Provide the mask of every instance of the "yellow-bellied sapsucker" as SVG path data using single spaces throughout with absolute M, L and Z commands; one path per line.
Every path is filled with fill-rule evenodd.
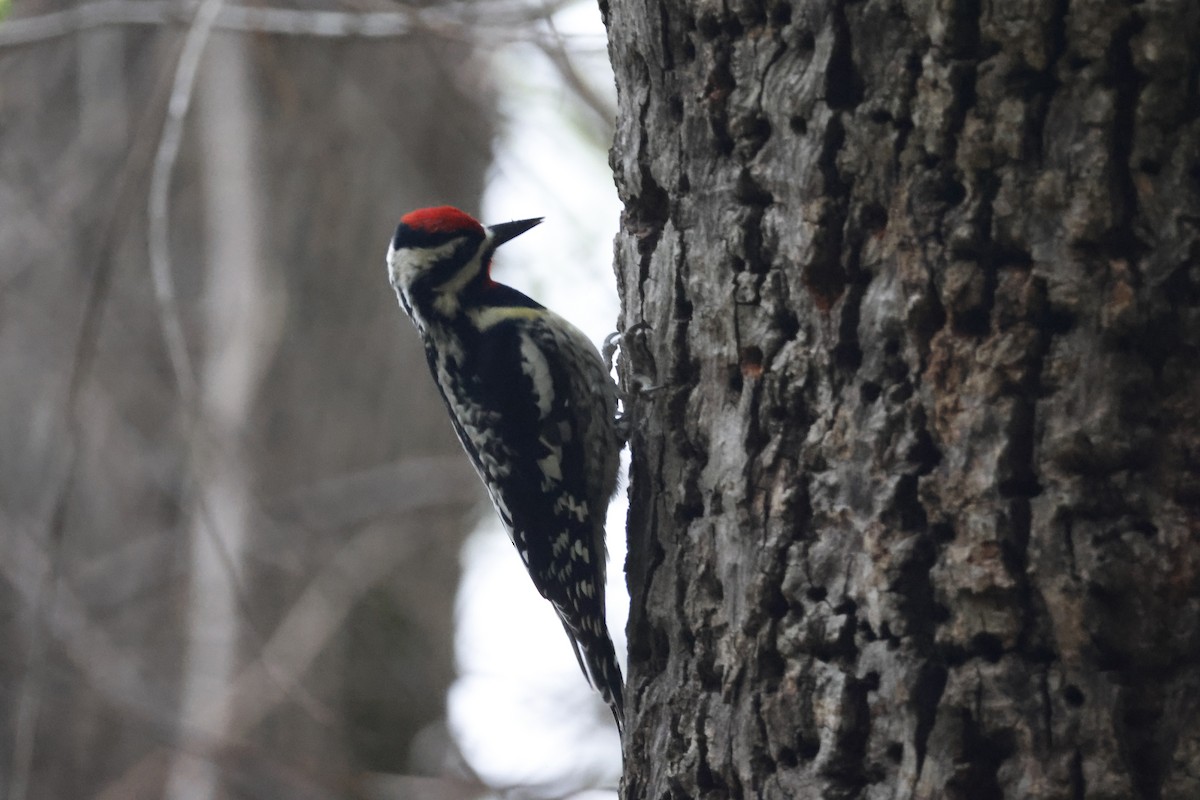
M 619 728 L 623 726 L 622 678 L 605 620 L 605 516 L 615 490 L 622 438 L 617 428 L 617 390 L 599 353 L 580 330 L 517 290 L 491 280 L 490 265 L 495 248 L 542 222 L 540 217 L 485 227 L 472 217 L 450 206 L 413 211 L 401 218 L 386 256 L 390 281 L 424 341 L 427 359 L 456 431 L 540 594 L 552 603 L 566 631 L 582 670 L 611 708 Z

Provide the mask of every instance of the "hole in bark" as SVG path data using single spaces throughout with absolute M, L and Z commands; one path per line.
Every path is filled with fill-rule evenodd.
M 816 758 L 820 751 L 820 745 L 819 741 L 800 738 L 797 741 L 796 752 L 800 759 L 806 761 L 810 761 Z
M 873 404 L 878 398 L 882 389 L 877 383 L 866 381 L 860 387 L 860 400 L 865 405 Z
M 958 335 L 978 337 L 986 336 L 990 330 L 990 314 L 986 309 L 974 308 L 954 315 L 953 324 L 953 329 Z
M 694 62 L 696 55 L 696 49 L 694 44 L 690 38 L 685 38 L 682 47 L 682 54 L 685 62 Z
M 1058 654 L 1053 650 L 1046 646 L 1035 646 L 1028 647 L 1024 652 L 1031 664 L 1035 664 L 1048 665 L 1058 661 Z
M 686 525 L 693 521 L 700 519 L 704 516 L 704 506 L 700 501 L 689 498 L 688 502 L 681 502 L 676 504 L 674 511 L 675 521 L 681 525 Z
M 945 309 L 936 293 L 928 293 L 913 306 L 909 313 L 908 318 L 911 328 L 921 342 L 928 344 L 933 335 L 945 325 L 946 319 Z
M 786 2 L 779 2 L 771 9 L 771 19 L 775 26 L 779 27 L 783 27 L 791 23 L 792 15 L 792 7 L 790 3 Z
M 1061 335 L 1070 332 L 1076 323 L 1075 315 L 1071 312 L 1060 309 L 1055 309 L 1051 308 L 1047 312 L 1044 319 L 1044 325 L 1047 331 L 1054 335 Z
M 778 758 L 778 763 L 785 768 L 794 768 L 798 763 L 797 753 L 792 748 L 783 748 L 779 751 Z
M 914 742 L 917 772 L 921 769 L 925 755 L 928 741 L 937 713 L 937 708 L 942 697 L 947 679 L 947 671 L 943 666 L 928 663 L 919 673 L 911 694 L 911 702 L 916 719 L 915 723 Z
M 675 306 L 675 320 L 683 322 L 690 321 L 693 313 L 693 305 L 690 300 L 681 294 L 677 294 Z
M 760 654 L 758 660 L 758 673 L 767 691 L 776 691 L 784 675 L 787 663 L 777 651 L 769 650 Z
M 630 638 L 630 644 L 629 659 L 650 665 L 657 670 L 665 669 L 669 656 L 670 650 L 669 639 L 665 631 L 661 627 L 650 628 L 642 624 L 639 628 L 639 635 Z
M 719 21 L 714 13 L 709 12 L 702 15 L 698 21 L 697 28 L 702 37 L 708 40 L 714 39 L 720 34 L 721 26 Z
M 986 632 L 977 634 L 970 640 L 970 650 L 989 663 L 997 663 L 1003 655 L 1004 651 L 1003 644 L 997 636 Z
M 690 180 L 686 174 L 680 174 L 677 185 L 678 187 L 678 193 L 681 195 L 685 195 L 690 192 Z
M 668 110 L 670 117 L 673 121 L 678 122 L 683 119 L 683 103 L 679 94 L 672 94 L 668 99 Z
M 956 535 L 954 528 L 951 524 L 944 522 L 932 524 L 930 531 L 931 535 L 938 544 L 945 544 L 953 541 Z
M 808 127 L 807 120 L 802 116 L 794 115 L 789 118 L 789 128 L 794 133 L 800 135 L 807 133 Z
M 734 187 L 734 195 L 736 199 L 748 205 L 765 207 L 774 203 L 774 196 L 758 182 L 754 178 L 748 170 L 743 170 L 739 175 Z M 761 120 L 766 126 L 766 132 L 769 136 L 769 124 L 765 120 Z M 747 124 L 752 125 L 757 124 L 752 121 L 747 121 Z M 761 220 L 761 213 L 758 218 Z
M 862 681 L 864 688 L 868 691 L 876 691 L 880 688 L 881 681 L 879 673 L 876 671 L 869 671 L 864 677 Z
M 794 312 L 787 310 L 776 317 L 775 321 L 781 336 L 788 341 L 795 339 L 800 330 L 800 324 L 798 319 Z
M 806 590 L 805 594 L 808 599 L 814 602 L 820 602 L 825 600 L 827 596 L 827 588 L 820 586 L 814 586 Z
M 846 109 L 854 107 L 861 101 L 863 93 L 862 80 L 854 63 L 848 23 L 843 8 L 839 12 L 835 15 L 833 25 L 835 33 L 833 47 L 827 66 L 825 80 L 825 96 L 827 105 L 832 109 Z
M 735 365 L 729 365 L 728 370 L 728 379 L 727 383 L 729 391 L 733 394 L 738 396 L 742 391 L 744 386 L 742 371 Z
M 867 204 L 862 208 L 861 215 L 861 223 L 864 229 L 872 234 L 877 234 L 886 228 L 888 223 L 888 215 L 886 209 L 879 203 L 872 202 Z
M 1081 690 L 1073 684 L 1068 684 L 1063 690 L 1064 699 L 1069 706 L 1079 708 L 1085 701 L 1085 697 Z
M 769 617 L 775 620 L 779 620 L 786 616 L 789 610 L 789 605 L 781 590 L 775 586 L 764 599 L 763 606 L 765 611 Z
M 749 155 L 757 153 L 771 136 L 772 131 L 770 123 L 766 117 L 755 115 L 743 119 L 737 127 L 736 133 L 738 138 L 744 143 Z M 756 196 L 765 195 L 773 202 L 773 197 L 760 186 L 756 186 Z
M 740 20 L 736 16 L 728 15 L 725 21 L 725 31 L 730 38 L 735 39 L 740 38 L 744 32 L 744 28 Z
M 815 36 L 811 30 L 804 30 L 796 37 L 795 46 L 802 56 L 811 55 L 815 49 Z
M 927 515 L 918 497 L 918 476 L 911 474 L 907 474 L 900 477 L 897 482 L 893 497 L 893 507 L 898 516 L 898 522 L 901 529 L 906 531 L 923 530 L 927 524 Z
M 852 372 L 856 371 L 861 364 L 862 360 L 862 353 L 856 342 L 842 342 L 835 347 L 833 353 L 835 365 L 842 369 Z
M 904 748 L 902 744 L 898 742 L 890 742 L 885 749 L 885 754 L 888 759 L 894 763 L 898 764 L 902 762 L 903 758 Z
M 722 676 L 721 671 L 716 665 L 711 657 L 702 657 L 697 660 L 697 673 L 701 686 L 705 691 L 712 692 L 719 692 L 722 684 Z
M 927 430 L 923 429 L 917 433 L 913 444 L 906 455 L 907 460 L 917 466 L 919 475 L 929 474 L 940 462 L 942 457 L 940 451 L 934 443 L 932 438 Z
M 872 122 L 878 124 L 889 124 L 893 119 L 891 113 L 884 109 L 874 109 L 868 115 L 868 119 Z
M 967 195 L 967 191 L 964 185 L 960 182 L 956 180 L 948 180 L 936 197 L 944 201 L 951 206 L 957 205 L 963 201 Z
M 705 760 L 701 759 L 697 767 L 696 780 L 696 789 L 702 791 L 713 792 L 721 790 L 725 787 L 721 783 L 717 781 L 708 764 Z

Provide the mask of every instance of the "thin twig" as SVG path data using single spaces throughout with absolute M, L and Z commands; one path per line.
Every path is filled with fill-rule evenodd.
M 595 90 L 579 73 L 568 49 L 565 35 L 560 32 L 555 24 L 551 7 L 547 4 L 543 18 L 550 35 L 537 41 L 537 45 L 547 57 L 558 72 L 560 77 L 582 103 L 596 114 L 602 127 L 601 141 L 606 143 L 612 141 L 617 111 L 615 104 Z
M 473 33 L 480 27 L 489 27 L 489 41 L 509 42 L 532 41 L 540 43 L 537 36 L 528 35 L 527 26 L 566 4 L 561 1 L 545 10 L 520 9 L 520 13 L 480 14 L 475 4 L 453 4 L 435 9 L 410 7 L 394 12 L 342 12 L 225 5 L 212 23 L 215 28 L 242 32 L 326 38 L 396 38 L 416 32 L 436 34 L 444 38 L 475 42 L 480 38 Z M 28 17 L 11 18 L 0 24 L 0 47 L 22 46 L 64 37 L 102 26 L 187 24 L 194 17 L 188 13 L 192 4 L 181 4 L 167 0 L 99 0 L 66 10 Z
M 27 17 L 9 18 L 0 23 L 0 45 L 11 46 L 28 44 L 69 35 L 105 25 L 157 25 L 171 21 L 179 6 L 168 2 L 137 2 L 133 0 L 101 0 L 97 2 L 78 5 L 65 10 Z
M 171 180 L 181 143 L 185 120 L 192 98 L 200 59 L 223 0 L 203 0 L 189 29 L 175 71 L 175 76 L 151 176 L 148 207 L 148 255 L 163 334 L 172 368 L 186 414 L 191 417 L 196 409 L 196 381 L 179 312 L 169 252 L 169 200 Z

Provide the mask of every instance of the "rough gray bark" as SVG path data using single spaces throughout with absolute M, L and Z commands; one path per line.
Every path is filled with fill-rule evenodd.
M 631 601 L 625 797 L 1200 798 L 1200 403 L 1200 8 L 1185 0 L 1137 3 L 1106 0 L 995 2 L 699 2 L 610 0 L 604 7 L 621 104 L 613 160 L 626 213 L 616 248 L 626 327 L 645 321 L 651 327 L 627 343 L 628 371 L 664 388 L 641 399 L 633 447 L 628 573 Z

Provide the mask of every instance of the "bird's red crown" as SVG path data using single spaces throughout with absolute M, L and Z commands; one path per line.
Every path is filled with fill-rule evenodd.
M 412 229 L 429 233 L 476 232 L 482 235 L 485 231 L 480 222 L 464 212 L 452 206 L 439 206 L 415 210 L 403 216 L 400 222 Z

